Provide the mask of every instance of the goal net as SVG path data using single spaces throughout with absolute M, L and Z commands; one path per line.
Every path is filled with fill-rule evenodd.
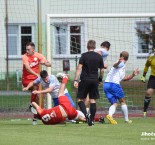
M 74 89 L 72 84 L 74 77 L 79 58 L 80 58 L 81 54 L 87 51 L 87 44 L 88 40 L 92 39 L 97 42 L 96 48 L 100 48 L 100 44 L 105 41 L 109 41 L 111 45 L 109 55 L 104 63 L 108 64 L 108 68 L 105 70 L 104 79 L 112 66 L 119 58 L 120 52 L 125 51 L 129 51 L 129 59 L 127 64 L 126 73 L 127 75 L 132 74 L 134 69 L 139 68 L 140 74 L 132 80 L 127 82 L 121 82 L 125 95 L 125 99 L 129 109 L 129 114 L 133 116 L 141 116 L 143 113 L 143 106 L 146 89 L 147 84 L 140 81 L 140 77 L 142 76 L 145 63 L 149 55 L 153 55 L 153 50 L 154 42 L 155 37 L 151 37 L 151 35 L 155 29 L 155 20 L 154 18 L 155 14 L 153 13 L 146 14 L 142 13 L 131 14 L 127 13 L 128 14 L 48 14 L 46 20 L 47 24 L 47 28 L 46 32 L 47 36 L 47 47 L 48 57 L 52 59 L 52 73 L 55 74 L 60 71 L 64 71 L 70 74 L 71 86 L 71 90 L 70 92 L 76 103 L 76 90 Z M 103 91 L 103 86 L 99 88 L 101 97 L 97 102 L 98 110 L 101 113 L 107 113 L 108 109 L 110 105 Z M 63 60 L 69 60 L 70 64 L 70 71 L 65 71 L 63 67 Z M 153 115 L 154 105 L 154 99 L 152 99 L 149 110 L 148 114 Z M 146 79 L 148 80 L 150 74 L 149 70 Z M 117 111 L 118 115 L 121 112 Z

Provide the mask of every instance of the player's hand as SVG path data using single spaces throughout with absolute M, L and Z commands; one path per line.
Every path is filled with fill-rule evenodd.
M 36 90 L 31 93 L 35 94 L 40 94 L 41 92 Z
M 143 76 L 142 75 L 140 79 L 144 84 L 146 82 L 146 78 Z
M 29 89 L 26 87 L 25 87 L 21 90 L 26 91 Z
M 107 69 L 108 65 L 109 64 L 104 64 L 104 69 Z
M 137 67 L 133 72 L 133 76 L 137 76 L 139 73 L 139 69 Z
M 74 80 L 74 87 L 77 88 L 78 88 L 78 81 Z

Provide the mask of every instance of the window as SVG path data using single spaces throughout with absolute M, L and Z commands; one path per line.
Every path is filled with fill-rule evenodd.
M 32 41 L 33 41 L 33 26 L 31 25 L 9 25 L 8 28 L 8 53 L 10 58 L 12 57 L 14 58 L 19 57 L 27 51 L 25 51 L 26 49 L 26 43 Z
M 150 23 L 148 22 L 138 22 L 137 24 L 136 31 L 137 29 L 138 43 L 138 54 L 143 55 L 141 54 L 148 55 L 148 53 L 149 53 L 151 49 L 149 43 L 149 39 L 150 27 Z
M 74 56 L 79 55 L 83 52 L 84 40 L 84 38 L 83 33 L 84 35 L 83 28 L 83 24 L 71 24 L 65 23 L 67 24 L 55 24 L 54 26 L 55 46 L 55 50 L 54 52 L 56 57 L 66 56 L 70 57 Z

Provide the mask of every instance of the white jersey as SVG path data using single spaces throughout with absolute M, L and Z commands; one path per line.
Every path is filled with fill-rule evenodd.
M 125 77 L 125 65 L 122 67 L 118 68 L 112 67 L 107 75 L 106 80 L 105 78 L 105 82 L 110 82 L 118 84 L 120 84 L 121 80 Z
M 101 52 L 101 56 L 102 56 L 104 62 L 106 60 L 109 54 L 107 50 L 103 48 L 97 48 L 93 51 L 97 52 Z
M 41 77 L 38 77 L 35 81 L 34 79 L 34 84 L 39 84 L 40 83 L 44 89 L 46 89 L 52 86 L 53 88 L 52 92 L 50 94 L 52 98 L 58 98 L 58 93 L 60 88 L 60 84 L 56 77 L 53 75 L 49 75 L 49 82 L 47 83 L 44 82 Z

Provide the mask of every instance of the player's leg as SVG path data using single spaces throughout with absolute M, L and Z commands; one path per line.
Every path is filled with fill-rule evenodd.
M 39 115 L 41 114 L 43 110 L 36 102 L 32 102 L 32 105 L 36 110 Z
M 37 94 L 35 94 L 31 93 L 31 102 L 37 102 L 35 103 L 39 104 L 39 98 Z M 37 125 L 38 123 L 37 124 L 38 116 L 39 115 L 34 114 L 33 123 L 33 125 Z M 38 88 L 38 85 L 34 85 L 34 86 L 31 90 L 32 93 L 34 90 L 38 90 L 39 86 Z
M 32 92 L 33 90 L 37 90 L 38 88 L 38 86 L 35 86 L 29 89 L 31 92 L 31 104 L 33 102 L 37 102 L 38 104 L 38 95 L 37 94 L 33 94 Z M 25 87 L 27 87 L 28 84 L 34 80 L 27 80 L 26 78 L 26 80 L 22 78 L 22 85 Z M 34 113 L 33 121 L 33 125 L 37 125 L 38 116 L 35 114 Z M 29 107 L 30 109 L 30 106 Z
M 59 93 L 58 91 L 58 96 L 63 96 L 64 94 L 64 90 L 65 90 L 68 79 L 68 76 L 66 75 L 64 75 L 62 81 L 61 85 L 60 86 Z
M 150 76 L 147 86 L 146 97 L 145 95 L 144 104 L 144 117 L 146 117 L 146 114 L 151 100 L 151 96 L 153 95 L 154 90 L 152 89 L 155 89 L 155 76 Z
M 117 122 L 118 121 L 114 120 L 113 115 L 115 113 L 117 105 L 117 98 L 115 97 L 117 93 L 116 92 L 116 85 L 112 83 L 109 83 L 105 82 L 104 85 L 104 91 L 105 95 L 110 103 L 111 103 L 111 106 L 109 108 L 108 116 L 107 114 L 106 117 L 111 124 L 117 124 Z
M 147 90 L 144 101 L 144 115 L 143 113 L 144 117 L 146 117 L 148 109 L 151 99 L 151 97 L 153 93 L 153 89 L 151 88 L 147 89 Z
M 89 111 L 90 105 L 89 94 L 87 94 L 87 96 L 85 100 L 85 102 L 87 113 L 91 113 L 89 112 L 90 110 Z
M 87 113 L 86 107 L 84 101 L 86 99 L 88 92 L 89 86 L 90 84 L 88 80 L 84 80 L 86 81 L 80 81 L 79 84 L 78 88 L 77 99 L 78 105 L 81 111 L 82 111 L 86 118 L 86 120 L 89 126 L 92 126 L 92 122 L 90 116 L 91 115 Z
M 123 113 L 124 117 L 126 123 L 132 123 L 132 120 L 129 120 L 128 113 L 128 109 L 126 104 L 124 98 L 120 98 L 119 101 L 121 104 L 121 109 Z
M 75 107 L 75 104 L 72 98 L 67 89 L 67 87 L 64 92 L 65 96 L 67 96 L 69 100 L 73 107 Z
M 94 122 L 94 119 L 96 114 L 97 108 L 96 103 L 96 99 L 99 99 L 100 97 L 98 89 L 98 82 L 93 80 L 91 81 L 90 82 L 89 93 L 90 107 L 91 120 Z

